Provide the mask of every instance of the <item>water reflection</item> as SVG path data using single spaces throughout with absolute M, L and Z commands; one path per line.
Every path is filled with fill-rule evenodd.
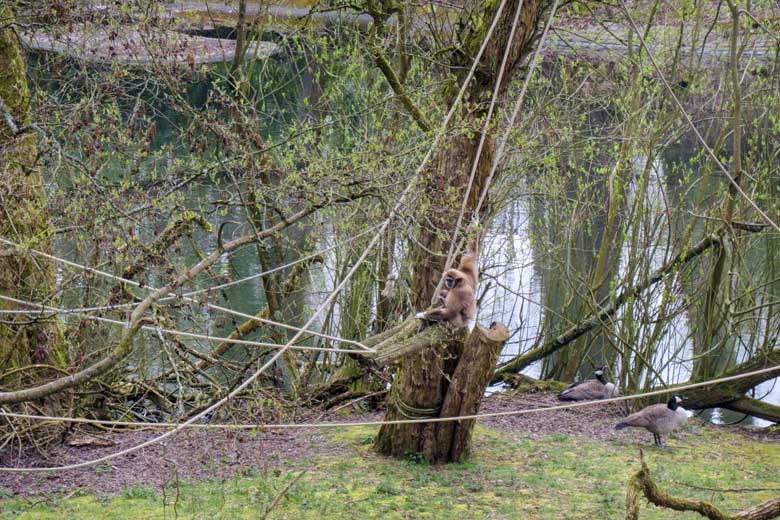
M 626 206 L 642 217 L 625 221 L 625 237 L 610 255 L 615 255 L 616 283 L 598 286 L 594 294 L 584 298 L 569 286 L 589 279 L 599 260 L 595 244 L 604 232 L 606 217 L 603 208 L 587 213 L 587 220 L 569 206 L 558 207 L 538 197 L 517 198 L 496 217 L 484 239 L 478 321 L 502 321 L 512 333 L 501 355 L 501 362 L 530 350 L 590 312 L 589 302 L 640 282 L 650 272 L 670 261 L 685 242 L 678 240 L 690 221 L 692 201 L 711 188 L 702 180 L 695 190 L 680 181 L 670 164 L 688 162 L 694 153 L 677 149 L 652 157 L 636 156 L 631 167 L 634 175 L 628 185 Z M 639 388 L 687 381 L 694 370 L 696 331 L 690 328 L 699 321 L 700 307 L 676 309 L 669 299 L 669 291 L 685 292 L 662 281 L 619 310 L 605 334 L 588 334 L 573 345 L 592 365 L 605 359 L 617 366 L 636 367 L 638 356 L 647 352 L 652 370 L 637 370 L 633 383 Z M 216 201 L 235 198 L 232 185 L 220 177 L 190 185 L 184 192 L 183 206 L 201 212 L 206 208 L 214 230 L 225 226 L 227 237 L 247 232 L 245 212 L 239 204 L 225 205 L 213 212 Z M 296 303 L 273 319 L 289 323 L 319 307 L 341 278 L 335 267 L 346 262 L 337 249 L 327 253 L 324 262 L 313 267 Z M 328 247 L 342 238 L 328 221 L 320 225 L 288 229 L 282 235 L 283 248 L 271 251 L 275 265 Z M 205 288 L 263 271 L 256 248 L 248 247 L 221 257 L 211 273 L 195 279 L 193 289 Z M 276 136 L 292 118 L 307 119 L 308 100 L 320 92 L 312 74 L 305 74 L 301 82 L 289 81 L 293 95 L 286 96 L 287 104 L 279 100 L 280 116 L 267 131 Z M 184 329 L 216 336 L 228 335 L 238 323 L 202 306 L 190 306 L 175 313 Z M 213 297 L 225 306 L 252 315 L 266 304 L 263 281 L 257 278 L 222 290 Z M 153 146 L 160 151 L 171 144 L 183 125 L 182 115 L 158 106 L 155 111 L 158 131 Z M 180 266 L 196 263 L 199 253 L 216 250 L 216 233 L 196 229 L 191 246 L 184 246 L 175 260 Z M 554 357 L 527 367 L 523 373 L 534 377 L 567 375 Z M 338 301 L 330 315 L 323 315 L 313 326 L 321 330 L 334 323 L 332 334 L 341 335 L 342 307 Z M 756 388 L 755 397 L 780 405 L 780 386 L 773 379 Z M 194 85 L 188 95 L 195 108 L 203 104 L 213 83 L 206 80 Z M 58 253 L 68 258 L 80 259 L 79 245 L 64 239 L 57 243 Z M 138 235 L 147 235 L 161 223 L 158 216 L 141 216 Z M 732 422 L 742 416 L 716 409 L 702 414 L 715 422 Z M 71 286 L 65 300 L 81 301 L 83 286 Z M 139 349 L 138 360 L 159 349 L 156 340 L 148 340 L 149 346 Z M 244 359 L 248 347 L 236 346 L 230 350 L 229 359 Z M 171 152 L 172 158 L 188 156 L 190 151 L 179 142 Z M 279 63 L 275 71 L 286 78 L 292 75 L 292 64 Z M 158 286 L 167 281 L 167 276 L 150 274 L 145 283 Z M 273 339 L 267 331 L 258 331 L 248 338 L 266 341 Z M 577 183 L 566 187 L 568 199 L 577 200 Z M 148 175 L 161 167 L 151 158 L 144 166 Z M 733 350 L 743 359 L 751 350 L 737 343 Z M 764 340 L 760 332 L 744 338 L 743 344 Z M 206 352 L 212 344 L 195 342 L 194 348 Z M 122 178 L 119 165 L 116 172 L 106 171 L 106 175 Z M 759 419 L 747 419 L 754 425 L 769 424 Z M 61 269 L 57 271 L 58 282 L 66 279 Z M 581 376 L 590 377 L 587 362 Z M 288 338 L 286 330 L 277 337 Z

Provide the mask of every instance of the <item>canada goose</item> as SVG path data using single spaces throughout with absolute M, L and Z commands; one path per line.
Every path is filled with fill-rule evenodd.
M 578 383 L 574 383 L 558 394 L 558 399 L 563 400 L 578 401 L 604 399 L 620 395 L 617 388 L 614 384 L 607 382 L 604 378 L 604 372 L 608 367 L 604 365 L 597 369 L 594 373 L 597 379 L 591 379 Z
M 614 427 L 619 430 L 628 427 L 642 427 L 653 433 L 656 446 L 666 448 L 661 439 L 661 434 L 666 434 L 674 430 L 684 423 L 688 417 L 687 411 L 678 404 L 682 402 L 683 397 L 675 393 L 670 399 L 667 404 L 657 404 L 646 407 L 639 411 L 629 415 Z

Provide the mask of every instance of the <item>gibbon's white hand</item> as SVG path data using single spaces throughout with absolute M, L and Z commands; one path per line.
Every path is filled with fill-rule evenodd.
M 415 317 L 418 319 L 424 319 L 425 317 L 425 312 L 419 312 L 415 314 Z

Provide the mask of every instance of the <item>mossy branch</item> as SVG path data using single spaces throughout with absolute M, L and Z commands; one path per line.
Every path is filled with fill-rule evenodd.
M 640 450 L 641 469 L 630 478 L 626 496 L 627 502 L 626 520 L 639 520 L 639 514 L 638 498 L 642 493 L 649 502 L 657 506 L 680 511 L 690 511 L 695 512 L 711 520 L 769 520 L 780 516 L 780 497 L 774 498 L 733 515 L 726 515 L 710 503 L 700 500 L 694 500 L 676 497 L 661 490 L 654 482 L 644 459 L 642 450 Z
M 602 324 L 614 315 L 622 305 L 637 296 L 650 287 L 661 281 L 669 274 L 679 269 L 708 250 L 714 245 L 721 243 L 718 237 L 713 235 L 703 239 L 688 250 L 679 254 L 673 259 L 654 272 L 645 280 L 626 289 L 619 294 L 608 304 L 600 306 L 602 310 L 579 323 L 574 325 L 553 339 L 534 349 L 507 362 L 495 371 L 491 383 L 494 384 L 502 381 L 506 375 L 520 372 L 525 367 L 559 350 L 591 330 Z
M 184 235 L 190 233 L 193 223 L 197 224 L 200 228 L 206 231 L 212 231 L 212 226 L 203 216 L 191 211 L 184 211 L 174 219 L 150 246 L 144 247 L 143 254 L 135 262 L 124 269 L 123 277 L 129 279 L 135 276 L 149 265 L 164 257 L 169 248 Z
M 394 92 L 401 103 L 406 109 L 417 124 L 424 132 L 430 132 L 431 126 L 406 92 L 383 52 L 381 50 L 377 44 L 370 47 L 374 62 L 383 74 Z
M 425 132 L 429 132 L 433 128 L 427 121 L 422 113 L 414 103 L 405 90 L 401 81 L 389 62 L 381 48 L 378 35 L 384 34 L 385 14 L 374 10 L 369 9 L 369 13 L 372 17 L 374 22 L 372 29 L 367 38 L 367 45 L 375 64 L 380 70 L 398 99 L 420 128 Z

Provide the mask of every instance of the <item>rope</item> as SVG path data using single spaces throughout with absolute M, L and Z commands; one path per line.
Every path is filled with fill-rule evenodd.
M 201 339 L 213 342 L 228 343 L 273 348 L 282 348 L 281 344 L 213 336 L 157 327 L 144 324 L 141 329 L 146 331 L 155 332 L 159 331 L 168 335 Z M 33 307 L 40 307 L 42 311 L 22 310 L 0 311 L 0 314 L 9 313 L 38 316 L 42 319 L 60 314 L 60 309 L 27 302 L 0 294 L 0 300 L 8 301 Z M 345 349 L 337 349 L 321 347 L 312 347 L 304 345 L 291 345 L 290 350 L 298 350 L 343 353 L 366 354 L 367 350 Z M 129 323 L 104 317 L 84 314 L 85 319 L 117 325 L 123 327 L 127 327 Z M 41 313 L 45 310 L 52 313 L 48 316 Z M 375 352 L 375 348 L 368 351 Z
M 450 120 L 462 98 L 466 88 L 476 69 L 477 64 L 480 59 L 497 24 L 501 12 L 507 1 L 502 0 L 486 36 L 473 62 L 470 70 L 457 96 L 420 165 L 399 197 L 388 218 L 383 223 L 378 232 L 371 240 L 357 261 L 339 284 L 330 294 L 301 329 L 294 335 L 292 339 L 253 374 L 227 395 L 188 420 L 174 427 L 171 431 L 139 444 L 99 458 L 79 463 L 49 468 L 0 468 L 0 471 L 23 473 L 54 471 L 72 469 L 94 465 L 136 451 L 165 439 L 187 427 L 218 408 L 223 404 L 240 393 L 275 362 L 306 330 L 330 303 L 362 264 L 396 215 L 413 187 L 416 179 L 423 170 L 445 133 Z M 6 241 L 0 237 L 0 241 Z
M 348 422 L 290 423 L 270 423 L 216 424 L 166 423 L 149 423 L 122 421 L 98 420 L 15 413 L 0 411 L 0 416 L 4 417 L 101 425 L 147 428 L 171 428 L 182 427 L 206 429 L 226 429 L 230 430 L 245 429 L 286 429 L 309 428 L 337 428 L 367 426 L 375 426 L 459 421 L 522 415 L 602 405 L 679 392 L 738 380 L 769 373 L 780 372 L 780 364 L 775 366 L 735 375 L 641 393 L 599 400 L 569 403 L 537 408 L 521 409 L 448 417 L 436 417 L 430 418 Z M 0 471 L 15 471 L 21 469 L 37 470 L 39 468 L 4 468 L 0 467 Z
M 131 285 L 135 287 L 153 291 L 160 290 L 148 285 L 143 286 L 138 282 L 119 277 L 110 273 L 76 263 L 47 253 L 23 246 L 4 238 L 0 237 L 0 243 L 4 243 L 25 252 L 29 252 L 47 259 L 67 265 L 101 276 Z M 220 311 L 232 315 L 297 332 L 301 330 L 297 327 L 283 323 L 247 314 L 214 304 L 199 301 L 192 298 L 171 293 L 171 296 L 162 298 L 158 301 L 178 299 L 199 305 L 204 305 L 210 309 Z M 371 352 L 370 348 L 357 341 L 345 339 L 315 331 L 305 331 L 309 334 L 331 340 L 354 345 Z M 127 304 L 129 308 L 135 308 L 139 304 Z
M 420 408 L 412 406 L 403 401 L 398 395 L 393 397 L 392 403 L 401 415 L 408 419 L 432 418 L 439 414 L 442 408 L 442 404 L 432 408 Z

